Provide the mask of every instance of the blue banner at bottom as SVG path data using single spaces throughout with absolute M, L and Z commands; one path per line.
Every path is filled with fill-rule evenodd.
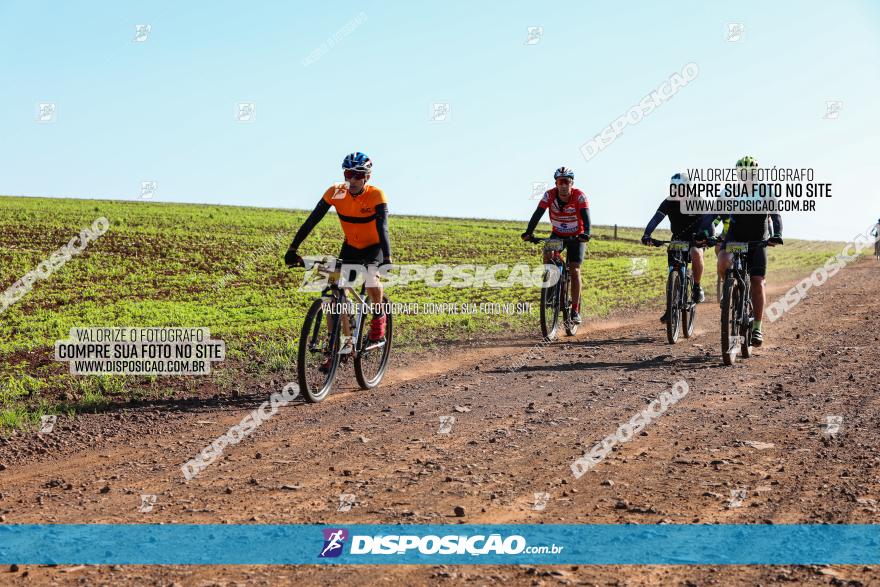
M 0 564 L 184 564 L 188 565 L 285 564 L 478 564 L 727 565 L 880 564 L 880 525 L 347 525 L 333 526 L 311 525 L 0 525 Z

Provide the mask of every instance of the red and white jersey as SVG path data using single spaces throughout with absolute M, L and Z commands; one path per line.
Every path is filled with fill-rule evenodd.
M 558 197 L 558 190 L 554 187 L 546 192 L 539 203 L 539 207 L 548 210 L 553 233 L 560 236 L 575 236 L 583 232 L 584 228 L 580 210 L 589 208 L 586 196 L 582 191 L 573 187 L 568 201 L 562 205 Z

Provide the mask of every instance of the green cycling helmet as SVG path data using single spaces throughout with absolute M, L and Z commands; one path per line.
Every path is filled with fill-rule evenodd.
M 753 157 L 749 156 L 745 156 L 741 158 L 736 162 L 736 167 L 759 167 L 758 162 Z

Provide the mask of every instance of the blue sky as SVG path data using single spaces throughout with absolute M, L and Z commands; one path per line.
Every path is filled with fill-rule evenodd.
M 339 162 L 348 151 L 365 150 L 375 161 L 373 183 L 386 190 L 392 213 L 521 219 L 525 222 L 537 202 L 530 198 L 532 182 L 547 180 L 560 164 L 575 168 L 578 184 L 589 196 L 594 223 L 644 226 L 664 195 L 670 174 L 682 168 L 731 166 L 740 155 L 751 154 L 766 166 L 815 168 L 817 179 L 833 183 L 832 199 L 818 203 L 816 213 L 785 216 L 786 236 L 847 240 L 880 215 L 873 171 L 880 148 L 880 7 L 869 2 L 566 2 L 320 3 L 162 2 L 120 3 L 0 2 L 0 194 L 137 199 L 142 180 L 159 182 L 154 201 L 196 202 L 311 209 L 329 184 L 340 179 Z M 699 64 L 700 76 L 587 163 L 578 148 L 690 61 Z M 361 13 L 363 21 L 308 66 L 302 61 Z M 56 122 L 38 124 L 35 111 L 39 102 L 56 103 Z M 236 103 L 256 104 L 254 123 L 235 120 Z M 434 102 L 450 103 L 448 121 L 431 122 L 430 112 Z M 843 102 L 837 119 L 824 118 L 827 99 Z M 526 44 L 528 26 L 544 27 L 539 43 Z M 134 43 L 135 24 L 151 25 L 146 41 Z M 728 24 L 742 23 L 742 39 L 728 42 Z

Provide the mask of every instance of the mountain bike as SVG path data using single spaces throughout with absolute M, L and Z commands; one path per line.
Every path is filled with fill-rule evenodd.
M 751 298 L 751 279 L 745 258 L 750 246 L 767 246 L 768 240 L 743 242 L 726 242 L 724 249 L 733 256 L 732 263 L 724 277 L 721 305 L 721 348 L 724 365 L 731 365 L 735 363 L 738 353 L 748 359 L 751 355 L 752 325 L 754 321 L 754 316 Z
M 543 284 L 547 284 L 551 279 L 551 272 L 557 273 L 558 277 L 552 285 L 542 285 L 540 304 L 540 315 L 542 335 L 545 340 L 553 340 L 557 337 L 559 325 L 559 318 L 561 313 L 563 325 L 567 335 L 574 336 L 580 326 L 571 320 L 570 282 L 571 276 L 567 264 L 562 258 L 561 252 L 566 244 L 586 242 L 576 238 L 567 238 L 563 239 L 558 237 L 538 238 L 532 237 L 531 242 L 540 244 L 544 243 L 543 252 L 549 255 L 551 263 L 554 267 L 545 269 L 543 276 Z
M 690 260 L 690 248 L 696 245 L 690 241 L 664 241 L 651 239 L 650 243 L 655 246 L 669 245 L 667 249 L 671 254 L 666 290 L 666 325 L 667 339 L 670 344 L 675 344 L 683 331 L 685 338 L 690 338 L 693 333 L 696 319 L 696 304 L 693 300 L 693 276 L 689 266 Z
M 393 340 L 393 319 L 390 302 L 387 296 L 383 296 L 382 306 L 386 319 L 386 332 L 383 340 L 375 342 L 369 340 L 367 324 L 368 310 L 372 305 L 365 296 L 366 282 L 361 285 L 359 292 L 355 291 L 352 284 L 340 279 L 340 272 L 336 268 L 336 258 L 325 257 L 312 266 L 318 274 L 327 277 L 329 284 L 322 291 L 320 297 L 313 302 L 306 315 L 301 331 L 298 350 L 297 370 L 300 390 L 307 401 L 315 403 L 324 400 L 332 389 L 338 368 L 352 359 L 357 382 L 362 389 L 372 389 L 381 382 L 387 367 Z

